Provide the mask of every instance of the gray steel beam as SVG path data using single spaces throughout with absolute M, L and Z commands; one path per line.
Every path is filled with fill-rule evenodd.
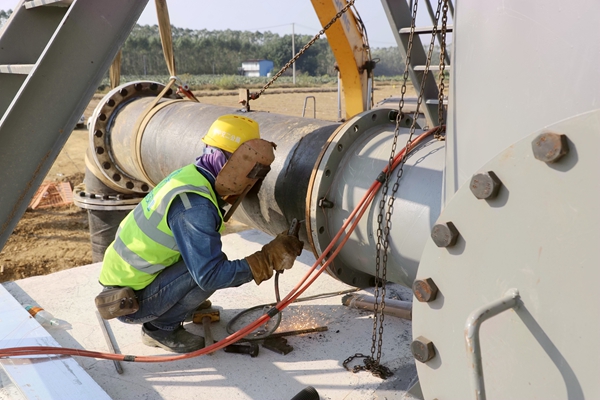
M 50 41 L 43 51 L 34 68 L 25 80 L 0 121 L 0 223 L 0 249 L 5 242 L 26 209 L 29 202 L 59 153 L 111 63 L 118 50 L 124 42 L 146 5 L 148 0 L 77 0 L 71 5 Z M 45 9 L 41 7 L 24 11 L 35 13 Z M 29 60 L 18 60 L 22 63 Z
M 12 65 L 35 64 L 67 11 L 65 7 L 41 7 L 35 10 L 28 10 L 23 6 L 24 1 L 20 0 L 16 6 L 11 16 L 0 32 L 0 65 Z M 0 78 L 0 115 L 4 114 L 26 78 L 26 75 L 19 75 L 1 73 Z
M 435 11 L 434 11 L 430 0 L 425 0 L 425 2 L 431 21 L 432 24 L 435 25 Z M 438 44 L 442 43 L 441 33 L 442 15 L 442 11 L 440 11 L 440 18 L 438 22 L 437 28 L 436 39 Z M 450 62 L 449 52 L 445 52 L 445 57 L 447 66 Z
M 409 38 L 409 34 L 400 34 L 400 29 L 411 26 L 411 9 L 405 0 L 381 0 L 385 12 L 391 26 L 403 60 L 407 58 L 407 51 Z M 415 34 L 413 37 L 413 42 L 411 56 L 411 65 L 425 65 L 427 57 L 421 41 L 419 35 Z M 438 90 L 434 75 L 429 73 L 425 81 L 424 100 L 434 99 L 438 99 Z M 422 112 L 426 115 L 427 122 L 430 127 L 437 125 L 438 117 L 438 113 L 437 106 L 425 104 L 422 107 Z M 423 75 L 423 71 L 415 71 L 409 65 L 409 76 L 413 84 L 418 95 L 420 88 Z

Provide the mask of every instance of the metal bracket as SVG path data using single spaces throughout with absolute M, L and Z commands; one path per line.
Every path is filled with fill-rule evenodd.
M 499 314 L 516 306 L 520 296 L 518 290 L 514 288 L 508 290 L 504 297 L 477 309 L 472 312 L 467 319 L 465 327 L 465 338 L 466 342 L 469 368 L 472 369 L 471 374 L 471 379 L 475 392 L 476 400 L 486 400 L 482 363 L 479 332 L 481 324 L 485 321 Z
M 308 100 L 311 99 L 313 100 L 313 119 L 316 119 L 316 100 L 315 96 L 307 96 L 304 100 L 302 115 L 303 119 L 305 116 L 306 108 Z

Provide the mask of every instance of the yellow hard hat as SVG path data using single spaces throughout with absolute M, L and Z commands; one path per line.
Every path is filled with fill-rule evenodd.
M 219 117 L 210 127 L 207 134 L 201 139 L 207 145 L 219 148 L 233 154 L 241 144 L 252 139 L 260 139 L 259 127 L 257 122 L 247 117 L 229 114 Z

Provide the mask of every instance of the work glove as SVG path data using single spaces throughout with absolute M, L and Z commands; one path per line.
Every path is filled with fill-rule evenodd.
M 294 236 L 289 235 L 285 232 L 280 234 L 274 239 L 263 247 L 261 250 L 245 258 L 249 265 L 255 281 L 258 286 L 263 281 L 271 278 L 274 270 L 281 271 L 292 267 L 297 256 L 301 254 L 304 243 Z

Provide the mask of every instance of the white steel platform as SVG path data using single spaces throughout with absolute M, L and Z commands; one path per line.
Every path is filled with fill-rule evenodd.
M 317 326 L 328 325 L 327 332 L 288 337 L 288 343 L 295 348 L 290 354 L 282 355 L 260 347 L 258 358 L 219 351 L 213 355 L 166 363 L 122 363 L 124 373 L 119 376 L 112 361 L 83 358 L 56 358 L 55 362 L 79 365 L 87 372 L 90 383 L 80 378 L 87 396 L 70 395 L 67 386 L 77 384 L 70 376 L 56 377 L 60 373 L 38 369 L 38 362 L 31 362 L 36 372 L 27 372 L 20 385 L 58 385 L 64 390 L 57 396 L 39 396 L 30 398 L 102 398 L 101 393 L 95 397 L 89 395 L 98 386 L 114 399 L 191 399 L 195 398 L 283 400 L 290 399 L 307 386 L 314 386 L 322 399 L 405 399 L 405 392 L 417 375 L 410 350 L 411 322 L 389 316 L 385 318 L 384 344 L 381 361 L 396 374 L 385 382 L 365 372 L 354 374 L 345 370 L 341 362 L 354 353 L 371 354 L 372 313 L 342 306 L 340 295 L 291 305 L 283 314 L 282 328 L 293 319 L 299 318 Z M 107 346 L 95 314 L 94 298 L 101 288 L 97 280 L 101 264 L 94 264 L 4 284 L 5 288 L 22 304 L 34 302 L 51 312 L 55 317 L 68 321 L 73 327 L 69 330 L 50 330 L 52 336 L 61 346 L 107 351 Z M 238 312 L 256 305 L 274 302 L 273 280 L 257 286 L 252 282 L 237 288 L 220 290 L 211 297 L 214 306 L 221 308 L 221 321 L 212 325 L 215 339 L 226 337 L 225 325 Z M 118 351 L 125 354 L 142 355 L 167 355 L 161 349 L 145 347 L 140 341 L 140 326 L 124 324 L 111 319 L 109 328 L 116 339 Z M 230 259 L 241 258 L 257 250 L 272 238 L 258 231 L 252 230 L 225 236 L 223 240 L 224 248 Z M 312 253 L 304 252 L 294 267 L 280 277 L 282 298 L 294 286 L 314 260 Z M 44 331 L 34 320 L 28 318 L 27 325 L 17 322 L 18 327 L 2 331 L 0 345 L 15 345 L 13 339 L 23 338 L 22 345 L 29 344 L 25 339 L 30 334 Z M 349 289 L 349 287 L 324 273 L 301 297 Z M 411 301 L 412 291 L 398 285 L 388 285 L 388 297 Z M 15 300 L 2 301 L 2 309 L 7 313 L 17 313 L 27 319 L 27 314 Z M 202 326 L 190 324 L 185 329 L 202 335 Z M 20 364 L 11 374 L 21 374 Z M 3 360 L 3 366 L 17 362 Z

